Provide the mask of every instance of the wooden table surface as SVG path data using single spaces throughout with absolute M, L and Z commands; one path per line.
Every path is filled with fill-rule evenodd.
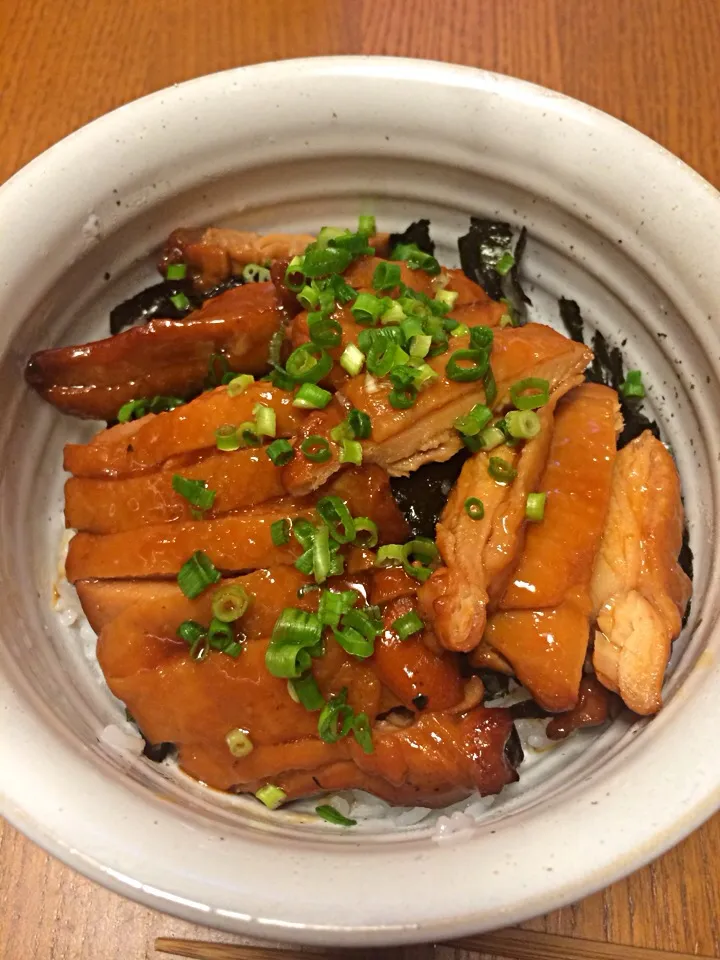
M 568 93 L 620 117 L 666 145 L 720 188 L 720 86 L 719 80 L 720 0 L 201 0 L 21 0 L 0 0 L 0 182 L 59 138 L 106 111 L 143 94 L 196 75 L 263 60 L 326 54 L 386 54 L 443 59 L 513 74 Z M 134 960 L 155 956 L 151 941 L 157 936 L 229 939 L 154 912 L 110 894 L 64 867 L 0 821 L 0 959 L 14 960 Z M 720 957 L 720 815 L 666 856 L 622 882 L 577 904 L 525 924 L 527 929 Z M 447 947 L 373 952 L 373 958 L 460 960 L 470 955 Z

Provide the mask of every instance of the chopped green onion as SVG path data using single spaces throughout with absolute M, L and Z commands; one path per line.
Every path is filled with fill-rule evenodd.
M 470 329 L 467 324 L 459 324 L 450 331 L 450 336 L 454 338 L 469 335 Z
M 356 741 L 360 746 L 364 753 L 369 754 L 373 753 L 374 749 L 372 740 L 372 736 L 369 719 L 365 712 L 356 715 L 352 722 L 352 730 Z
M 487 349 L 491 348 L 494 340 L 494 332 L 492 328 L 484 325 L 478 325 L 471 328 L 470 333 L 470 345 L 472 349 Z
M 281 806 L 287 797 L 287 795 L 282 789 L 275 785 L 271 784 L 267 784 L 255 792 L 255 797 L 263 803 L 269 810 L 274 810 Z
M 255 432 L 258 437 L 264 436 L 275 437 L 276 433 L 276 414 L 274 409 L 264 404 L 258 403 L 253 408 L 253 415 L 255 418 Z
M 325 524 L 329 528 L 331 536 L 340 544 L 353 542 L 356 534 L 355 524 L 346 503 L 337 496 L 332 495 L 321 498 L 316 505 L 316 511 Z
M 292 391 L 297 383 L 289 376 L 283 368 L 278 365 L 273 365 L 273 368 L 270 373 L 269 377 L 273 386 L 285 391 Z
M 271 523 L 271 539 L 274 546 L 281 546 L 285 545 L 289 542 L 290 536 L 291 524 L 289 518 L 284 518 Z
M 313 310 L 319 305 L 320 299 L 320 292 L 312 285 L 305 285 L 296 295 L 299 303 L 307 310 Z
M 324 348 L 330 348 L 341 345 L 342 340 L 342 328 L 339 322 L 318 312 L 313 312 L 308 315 L 308 327 L 310 339 L 317 347 Z
M 313 575 L 316 583 L 323 583 L 327 578 L 329 574 L 331 565 L 331 559 L 329 541 L 330 537 L 328 527 L 326 526 L 320 526 L 316 531 L 313 541 L 312 546 Z
M 359 374 L 365 361 L 365 356 L 362 352 L 356 345 L 351 343 L 346 346 L 340 357 L 340 364 L 347 373 L 351 376 L 355 376 Z
M 368 236 L 373 236 L 376 232 L 376 221 L 374 215 L 360 215 L 358 223 L 358 233 Z
M 174 474 L 171 481 L 173 490 L 185 499 L 194 507 L 200 510 L 208 510 L 212 508 L 216 495 L 216 491 L 209 489 L 204 481 L 186 478 L 178 474 Z
M 185 279 L 187 272 L 187 266 L 183 263 L 175 263 L 168 265 L 166 273 L 166 278 L 169 280 L 176 280 Z
M 376 266 L 373 274 L 372 283 L 373 288 L 378 291 L 384 291 L 393 289 L 399 285 L 401 281 L 401 268 L 396 264 L 383 260 Z
M 415 244 L 397 244 L 391 253 L 390 259 L 406 261 L 412 269 L 421 269 L 432 276 L 438 275 L 441 270 L 439 263 L 433 256 L 424 252 Z
M 405 341 L 410 341 L 415 337 L 425 335 L 425 328 L 422 319 L 418 317 L 409 317 L 401 322 L 401 331 Z
M 311 712 L 321 710 L 325 704 L 325 700 L 320 691 L 312 673 L 308 673 L 302 677 L 288 680 L 288 688 L 290 695 L 306 709 Z
M 127 402 L 120 407 L 117 416 L 118 422 L 123 423 L 143 417 L 149 413 L 155 414 L 172 410 L 179 406 L 184 405 L 184 400 L 173 397 L 156 396 L 150 399 L 144 397 Z
M 245 265 L 242 271 L 242 277 L 245 282 L 268 282 L 271 278 L 270 270 L 258 263 L 250 263 Z
M 642 380 L 642 372 L 639 370 L 629 370 L 625 380 L 620 387 L 621 392 L 625 398 L 645 398 L 645 389 Z
M 308 461 L 318 463 L 325 462 L 331 458 L 331 452 L 329 443 L 325 438 L 319 435 L 310 435 L 304 440 L 300 446 L 300 450 L 302 454 Z
M 285 608 L 275 624 L 265 657 L 266 667 L 273 676 L 288 679 L 300 677 L 310 669 L 313 650 L 320 646 L 322 637 L 322 623 L 316 614 L 294 608 Z
M 406 314 L 399 302 L 390 300 L 381 316 L 381 324 L 386 325 L 402 323 L 406 318 Z
M 291 444 L 286 439 L 277 439 L 270 444 L 266 449 L 266 453 L 274 465 L 280 467 L 287 465 L 293 459 L 295 452 Z
M 527 519 L 533 522 L 539 522 L 543 520 L 544 516 L 547 493 L 543 492 L 541 493 L 528 493 L 526 501 L 526 507 L 525 514 Z
M 296 517 L 292 524 L 292 532 L 294 537 L 304 550 L 309 549 L 312 545 L 313 540 L 315 536 L 316 530 L 315 526 L 306 519 L 302 517 Z
M 374 651 L 374 638 L 365 637 L 362 633 L 350 626 L 343 626 L 342 629 L 333 628 L 333 634 L 339 646 L 349 654 L 360 659 L 366 659 L 373 655 Z
M 382 567 L 387 566 L 401 565 L 405 559 L 404 546 L 400 544 L 388 544 L 390 545 L 381 546 L 378 551 L 376 557 L 376 566 Z
M 324 249 L 307 249 L 303 258 L 302 271 L 305 277 L 314 278 L 336 273 L 343 274 L 353 259 L 353 254 L 350 250 L 335 246 L 329 246 Z M 345 234 L 342 233 L 332 239 L 336 240 Z
M 416 400 L 418 391 L 413 385 L 402 387 L 397 387 L 392 390 L 388 396 L 389 403 L 396 409 L 408 409 L 412 407 Z
M 430 349 L 432 341 L 432 337 L 428 335 L 419 335 L 412 338 L 412 340 L 410 344 L 409 353 L 411 357 L 423 358 L 426 357 Z
M 505 251 L 495 264 L 495 271 L 501 276 L 505 276 L 512 268 L 515 264 L 515 259 L 512 253 L 508 251 Z
M 493 479 L 501 483 L 510 483 L 517 475 L 517 470 L 510 465 L 506 460 L 500 457 L 490 457 L 488 467 L 488 472 Z
M 395 619 L 392 623 L 392 628 L 402 640 L 424 629 L 424 623 L 416 611 L 411 611 Z
M 522 439 L 530 439 L 538 435 L 541 429 L 541 422 L 539 416 L 532 410 L 515 410 L 507 413 L 504 419 L 507 430 L 511 437 Z
M 305 286 L 304 257 L 299 255 L 292 258 L 286 269 L 285 278 L 285 283 L 289 290 L 294 292 L 298 292 Z
M 500 329 L 504 329 L 508 327 L 514 326 L 513 320 L 510 314 L 504 313 L 500 318 L 499 325 Z
M 177 629 L 177 633 L 180 638 L 188 644 L 191 658 L 195 660 L 203 660 L 207 655 L 208 649 L 206 641 L 207 639 L 207 630 L 195 620 L 186 620 L 180 624 Z
M 324 804 L 316 807 L 315 812 L 320 818 L 332 824 L 347 827 L 351 827 L 356 825 L 357 821 L 344 816 L 331 805 Z
M 232 730 L 226 735 L 225 739 L 231 754 L 237 758 L 242 758 L 250 754 L 253 749 L 253 744 L 247 732 L 238 728 Z
M 496 448 L 506 442 L 506 437 L 502 430 L 495 425 L 484 430 L 480 436 L 481 444 L 482 449 L 488 451 Z
M 323 590 L 320 596 L 318 614 L 322 624 L 326 626 L 337 627 L 342 616 L 352 609 L 358 599 L 358 595 L 354 590 L 340 591 Z
M 191 556 L 182 566 L 177 576 L 178 585 L 186 597 L 193 599 L 201 594 L 206 588 L 219 581 L 221 576 L 208 556 L 202 551 L 195 551 Z
M 356 298 L 357 292 L 353 287 L 348 284 L 342 276 L 334 274 L 322 281 L 324 287 L 328 290 L 331 295 L 333 300 L 343 304 L 347 303 Z
M 304 409 L 324 409 L 328 404 L 332 398 L 332 393 L 312 383 L 303 383 L 300 387 L 292 402 L 292 406 Z
M 227 393 L 230 398 L 234 397 L 244 392 L 250 385 L 254 383 L 254 376 L 247 374 L 240 374 L 228 382 L 227 387 Z
M 288 376 L 299 383 L 316 383 L 328 374 L 332 367 L 332 359 L 326 351 L 312 344 L 303 344 L 295 349 L 288 358 L 285 369 Z
M 361 465 L 363 458 L 362 444 L 358 441 L 352 440 L 343 440 L 340 448 L 339 459 L 339 463 L 351 463 L 355 465 Z
M 481 433 L 492 418 L 492 412 L 488 407 L 482 404 L 476 404 L 468 413 L 455 419 L 454 424 L 455 429 L 462 434 L 466 436 L 475 436 Z
M 522 410 L 536 409 L 547 403 L 549 399 L 550 385 L 548 380 L 530 377 L 517 382 L 510 387 L 510 398 L 517 409 Z M 535 391 L 529 394 L 525 394 L 526 389 Z
M 384 299 L 368 293 L 360 293 L 351 308 L 351 313 L 356 322 L 365 326 L 374 326 L 381 316 L 386 308 Z
M 459 292 L 442 289 L 435 294 L 435 301 L 444 305 L 452 309 L 454 306 L 459 296 Z
M 209 646 L 217 650 L 224 651 L 235 641 L 233 630 L 229 623 L 221 621 L 221 620 L 213 616 L 208 629 L 208 640 Z
M 350 411 L 347 417 L 347 422 L 354 439 L 366 439 L 370 437 L 372 428 L 371 419 L 368 414 L 353 407 Z
M 228 584 L 217 589 L 213 595 L 212 602 L 212 615 L 224 623 L 231 623 L 243 616 L 247 610 L 252 598 L 240 584 Z
M 446 366 L 445 374 L 448 380 L 463 382 L 468 382 L 481 379 L 486 374 L 489 364 L 489 358 L 487 350 L 480 348 L 458 350 L 451 354 Z M 460 363 L 470 363 L 472 366 L 461 366 Z
M 376 523 L 367 517 L 355 517 L 354 519 L 356 534 L 354 542 L 359 546 L 368 549 L 372 549 L 377 545 L 379 537 L 378 528 Z M 367 534 L 367 536 L 361 536 L 361 534 Z
M 342 228 L 330 226 L 323 226 L 318 233 L 316 244 L 317 248 L 323 250 L 327 248 L 330 241 L 345 234 L 346 230 Z
M 323 708 L 318 721 L 318 733 L 323 742 L 334 743 L 347 736 L 353 725 L 353 710 L 347 703 L 347 688 L 343 688 L 339 693 L 331 696 Z
M 189 299 L 184 293 L 181 292 L 173 295 L 169 298 L 173 305 L 177 310 L 182 311 L 189 309 L 191 305 Z
M 336 443 L 340 443 L 346 439 L 353 439 L 353 433 L 348 421 L 347 419 L 338 424 L 330 429 L 330 438 Z
M 238 429 L 235 425 L 229 424 L 224 424 L 217 428 L 215 432 L 216 445 L 219 450 L 224 451 L 236 451 L 242 446 Z
M 402 348 L 397 344 L 393 338 L 386 336 L 378 336 L 373 341 L 367 356 L 367 371 L 375 376 L 380 377 L 387 375 L 404 355 Z
M 479 520 L 484 518 L 484 506 L 481 500 L 475 497 L 468 497 L 465 501 L 464 508 L 467 515 L 473 520 Z

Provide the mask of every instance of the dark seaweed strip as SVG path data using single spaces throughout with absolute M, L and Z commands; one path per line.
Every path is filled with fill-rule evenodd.
M 642 400 L 638 398 L 625 398 L 619 390 L 625 379 L 625 369 L 622 354 L 619 348 L 609 346 L 606 339 L 599 331 L 595 331 L 592 344 L 594 359 L 586 373 L 587 380 L 593 382 L 610 386 L 618 392 L 624 424 L 623 429 L 618 440 L 618 449 L 622 448 L 646 430 L 650 430 L 654 436 L 660 439 L 660 432 L 657 423 L 645 416 L 642 410 Z M 558 301 L 561 318 L 571 338 L 577 342 L 584 343 L 584 321 L 578 304 L 574 301 L 562 298 Z
M 145 289 L 117 305 L 110 313 L 110 334 L 115 335 L 126 327 L 147 322 L 155 318 L 182 320 L 208 300 L 244 282 L 242 276 L 233 275 L 210 290 L 199 294 L 194 288 L 190 278 L 179 280 L 164 280 Z M 180 311 L 170 299 L 177 294 L 183 294 L 188 298 L 189 308 Z
M 513 724 L 511 732 L 505 745 L 504 752 L 506 760 L 512 769 L 516 770 L 524 760 L 524 753 L 521 741 L 518 732 Z
M 393 477 L 390 481 L 394 498 L 410 527 L 413 536 L 435 538 L 435 528 L 451 490 L 469 454 L 468 450 L 463 450 L 445 462 L 435 462 L 426 464 L 406 477 Z
M 577 302 L 564 298 L 560 298 L 558 302 L 562 321 L 571 339 L 577 343 L 584 344 L 584 322 Z
M 507 300 L 512 308 L 517 322 L 526 322 L 526 305 L 531 302 L 522 289 L 519 278 L 519 272 L 527 240 L 527 231 L 522 228 L 513 252 L 513 229 L 509 223 L 471 217 L 469 232 L 458 239 L 458 247 L 462 269 L 466 276 L 477 283 L 496 301 Z M 505 252 L 512 252 L 516 263 L 504 277 L 497 273 L 496 265 Z
M 429 229 L 430 221 L 426 219 L 421 219 L 410 224 L 406 230 L 400 233 L 391 233 L 389 239 L 389 248 L 391 252 L 397 244 L 415 244 L 424 252 L 431 255 L 435 254 L 435 245 L 430 236 Z
M 154 762 L 159 763 L 166 759 L 169 755 L 175 751 L 175 744 L 170 742 L 151 743 L 145 739 L 145 745 L 143 751 L 144 756 Z

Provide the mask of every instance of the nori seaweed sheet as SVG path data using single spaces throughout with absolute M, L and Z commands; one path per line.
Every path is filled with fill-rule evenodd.
M 430 222 L 427 218 L 412 222 L 402 233 L 391 233 L 389 239 L 389 247 L 391 254 L 394 247 L 398 244 L 416 244 L 420 250 L 430 255 L 434 255 L 435 251 L 435 245 L 431 238 L 429 232 Z
M 117 305 L 110 313 L 110 334 L 115 335 L 126 327 L 144 323 L 155 318 L 182 320 L 208 300 L 244 282 L 242 276 L 232 276 L 207 292 L 199 293 L 195 290 L 190 277 L 179 280 L 164 280 L 145 289 Z M 187 298 L 190 306 L 180 311 L 170 299 L 178 294 L 184 294 Z
M 469 232 L 458 239 L 458 247 L 462 269 L 466 276 L 480 285 L 493 300 L 506 300 L 514 310 L 516 322 L 526 322 L 526 304 L 532 303 L 520 285 L 519 273 L 527 241 L 527 232 L 524 227 L 520 230 L 517 242 L 513 250 L 514 231 L 510 223 L 471 217 Z M 514 265 L 503 277 L 497 272 L 496 265 L 503 254 L 511 252 L 514 258 Z

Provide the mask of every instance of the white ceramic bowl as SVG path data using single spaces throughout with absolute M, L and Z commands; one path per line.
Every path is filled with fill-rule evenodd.
M 720 439 L 720 197 L 707 183 L 656 144 L 604 114 L 536 86 L 471 69 L 412 60 L 332 58 L 259 65 L 192 81 L 128 105 L 78 131 L 31 163 L 0 190 L 0 385 L 2 461 L 0 483 L 0 791 L 3 813 L 22 831 L 76 869 L 121 893 L 195 921 L 257 936 L 351 945 L 440 939 L 505 925 L 578 899 L 657 856 L 708 817 L 720 803 L 717 731 L 720 718 L 717 545 Z M 352 223 L 360 211 L 376 213 L 383 226 L 399 227 L 418 216 L 430 216 L 441 255 L 449 259 L 470 213 L 507 217 L 531 231 L 527 268 L 536 315 L 553 320 L 559 293 L 577 298 L 590 321 L 623 347 L 631 365 L 644 369 L 653 406 L 681 467 L 696 568 L 692 616 L 676 654 L 663 712 L 649 724 L 620 719 L 599 736 L 576 737 L 541 763 L 473 829 L 439 844 L 429 830 L 340 832 L 195 789 L 145 760 L 124 759 L 98 739 L 103 727 L 122 715 L 83 653 L 79 636 L 61 628 L 51 610 L 51 585 L 57 574 L 62 441 L 83 431 L 29 394 L 21 377 L 24 360 L 33 349 L 102 332 L 108 306 L 151 278 L 149 255 L 174 225 L 225 221 L 257 228 L 313 229 L 327 222 Z

